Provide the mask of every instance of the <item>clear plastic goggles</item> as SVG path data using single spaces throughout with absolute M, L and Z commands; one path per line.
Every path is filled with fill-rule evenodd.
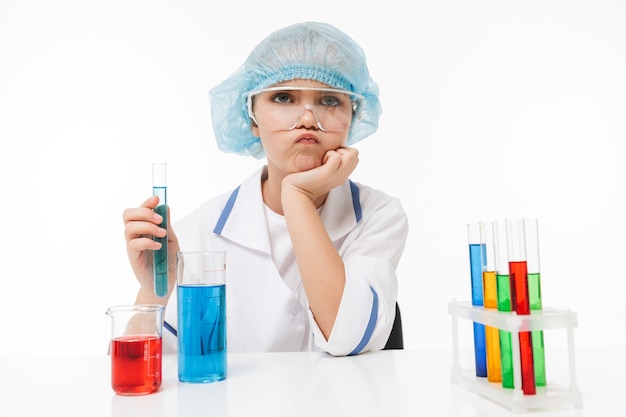
M 363 96 L 346 90 L 329 88 L 278 86 L 251 91 L 247 95 L 247 105 L 249 116 L 257 125 L 271 129 L 288 131 L 296 128 L 307 111 L 311 112 L 319 129 L 326 132 L 344 132 L 349 130 L 352 123 L 357 121 L 360 117 L 360 112 L 363 101 Z

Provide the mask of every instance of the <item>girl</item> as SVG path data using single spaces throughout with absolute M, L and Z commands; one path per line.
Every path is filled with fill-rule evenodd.
M 229 352 L 274 351 L 325 351 L 333 355 L 348 355 L 383 349 L 388 340 L 395 315 L 397 288 L 396 269 L 404 249 L 408 230 L 408 220 L 399 200 L 348 178 L 358 164 L 358 150 L 350 146 L 375 132 L 381 111 L 377 86 L 370 77 L 363 51 L 351 38 L 328 23 L 307 22 L 287 27 L 272 33 L 253 50 L 243 65 L 227 79 L 210 91 L 212 121 L 219 148 L 224 151 L 266 159 L 267 163 L 237 188 L 210 200 L 169 228 L 168 240 L 170 293 L 160 299 L 153 292 L 152 251 L 161 247 L 152 237 L 164 237 L 168 232 L 159 226 L 163 218 L 152 210 L 158 205 L 158 197 L 151 197 L 138 208 L 124 210 L 125 234 L 129 259 L 140 286 L 136 300 L 137 304 L 156 303 L 166 305 L 165 323 L 164 346 L 176 350 L 174 334 L 176 328 L 175 255 L 178 250 L 223 250 L 227 252 L 227 327 Z

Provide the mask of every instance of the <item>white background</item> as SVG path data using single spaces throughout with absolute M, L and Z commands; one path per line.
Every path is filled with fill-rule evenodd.
M 104 314 L 109 305 L 134 302 L 137 286 L 126 259 L 122 219 L 122 209 L 139 204 L 152 193 L 151 162 L 168 162 L 168 198 L 174 222 L 213 195 L 232 189 L 264 162 L 217 151 L 211 129 L 207 91 L 232 73 L 261 39 L 280 27 L 306 20 L 321 20 L 337 25 L 365 48 L 371 75 L 380 86 L 383 111 L 379 132 L 358 144 L 361 162 L 352 178 L 400 197 L 410 218 L 409 240 L 398 272 L 406 348 L 450 347 L 452 338 L 447 305 L 452 299 L 470 300 L 470 288 L 466 222 L 529 216 L 539 218 L 544 306 L 572 309 L 578 313 L 577 345 L 626 345 L 623 314 L 626 243 L 624 164 L 626 122 L 626 5 L 624 1 L 450 1 L 280 1 L 164 1 L 152 0 L 70 1 L 0 0 L 0 356 L 104 354 L 110 334 L 110 319 Z

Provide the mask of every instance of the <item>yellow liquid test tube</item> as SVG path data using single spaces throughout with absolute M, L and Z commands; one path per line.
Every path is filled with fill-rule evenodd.
M 493 222 L 480 222 L 480 239 L 485 251 L 485 260 L 482 273 L 483 281 L 483 288 L 484 308 L 496 311 L 498 307 L 496 271 L 495 264 L 495 248 L 493 236 Z M 485 326 L 486 338 L 487 364 L 487 378 L 489 382 L 502 382 L 501 358 L 500 345 L 500 334 L 499 329 L 491 326 Z

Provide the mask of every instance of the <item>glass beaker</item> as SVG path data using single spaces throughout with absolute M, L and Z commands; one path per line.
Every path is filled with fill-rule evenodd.
M 115 393 L 121 395 L 142 395 L 154 393 L 160 388 L 162 380 L 162 322 L 164 307 L 160 305 L 144 304 L 146 305 L 122 305 L 109 307 L 106 313 L 112 318 L 111 348 L 111 384 Z
M 177 292 L 178 304 L 177 308 L 178 328 L 178 375 L 181 382 L 201 383 L 219 381 L 225 379 L 227 374 L 226 315 L 226 251 L 203 251 L 198 252 L 177 252 Z

